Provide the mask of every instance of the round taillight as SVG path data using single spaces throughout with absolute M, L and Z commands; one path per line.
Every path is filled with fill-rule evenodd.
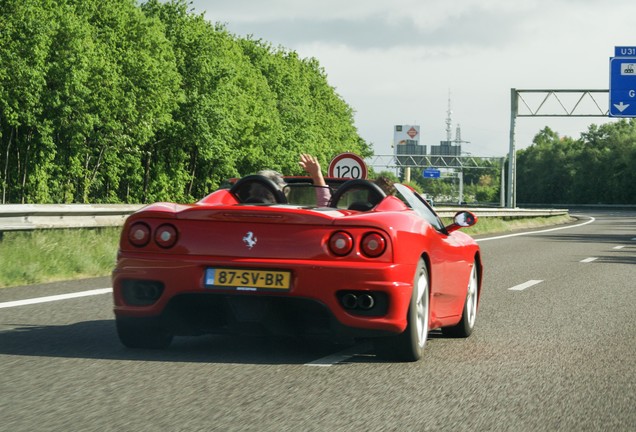
M 353 239 L 350 234 L 342 231 L 339 231 L 332 234 L 329 240 L 329 248 L 332 253 L 336 255 L 343 256 L 349 253 L 353 248 Z
M 128 235 L 128 239 L 131 244 L 137 247 L 141 247 L 145 246 L 149 243 L 150 239 L 150 230 L 149 226 L 144 223 L 138 222 L 132 225 L 129 230 Z
M 379 256 L 385 251 L 386 247 L 386 241 L 383 236 L 378 233 L 367 233 L 363 238 L 361 244 L 361 250 L 363 254 L 369 257 L 374 258 Z
M 164 248 L 168 248 L 173 247 L 177 240 L 177 233 L 176 228 L 172 225 L 168 224 L 164 224 L 157 228 L 155 235 L 155 241 L 160 247 Z

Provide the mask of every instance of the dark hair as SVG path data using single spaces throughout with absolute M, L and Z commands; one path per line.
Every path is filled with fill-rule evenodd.
M 380 176 L 373 181 L 385 192 L 387 196 L 391 195 L 395 195 L 397 192 L 396 188 L 394 186 L 394 182 L 389 178 L 385 176 Z

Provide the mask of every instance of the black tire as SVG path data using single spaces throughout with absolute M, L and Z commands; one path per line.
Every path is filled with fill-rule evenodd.
M 118 336 L 122 344 L 129 348 L 160 349 L 166 348 L 171 344 L 173 337 L 171 333 L 160 326 L 155 322 L 141 318 L 130 318 L 116 317 L 116 324 Z
M 477 311 L 479 292 L 479 282 L 476 261 L 473 265 L 469 278 L 467 292 L 460 322 L 454 326 L 442 328 L 442 332 L 445 336 L 459 338 L 465 338 L 471 335 L 474 329 Z
M 378 339 L 375 344 L 377 354 L 381 357 L 394 360 L 409 362 L 418 361 L 422 357 L 428 334 L 429 329 L 430 307 L 428 270 L 424 261 L 420 259 L 417 266 L 414 277 L 413 289 L 409 307 L 407 314 L 407 326 L 404 332 L 395 336 Z

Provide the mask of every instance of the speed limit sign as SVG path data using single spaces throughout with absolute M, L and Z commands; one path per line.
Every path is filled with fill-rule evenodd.
M 366 179 L 367 175 L 367 168 L 363 159 L 355 153 L 343 153 L 336 156 L 330 163 L 327 176 L 337 178 Z

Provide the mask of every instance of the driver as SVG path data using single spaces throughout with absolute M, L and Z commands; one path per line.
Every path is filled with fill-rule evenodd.
M 245 202 L 248 203 L 257 203 L 272 204 L 276 203 L 276 199 L 272 193 L 272 192 L 262 185 L 254 182 L 250 187 L 249 192 L 249 196 Z M 279 190 L 284 191 L 286 184 L 281 174 L 273 170 L 259 170 L 257 174 L 262 176 L 272 181 Z

